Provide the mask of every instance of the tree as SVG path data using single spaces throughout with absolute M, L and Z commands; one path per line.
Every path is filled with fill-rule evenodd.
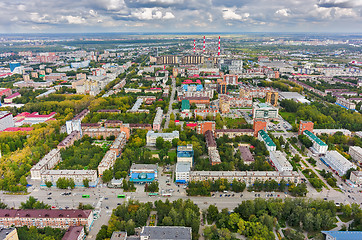
M 49 188 L 53 186 L 51 185 L 53 185 L 51 181 L 45 181 L 45 185 Z
M 84 187 L 88 188 L 89 186 L 89 179 L 87 178 L 85 179 L 83 179 L 83 183 Z
M 113 171 L 109 169 L 108 169 L 103 172 L 102 181 L 105 183 L 107 183 L 111 181 L 113 177 Z
M 157 137 L 156 140 L 156 148 L 160 150 L 161 149 L 163 148 L 164 144 L 164 139 L 161 137 Z

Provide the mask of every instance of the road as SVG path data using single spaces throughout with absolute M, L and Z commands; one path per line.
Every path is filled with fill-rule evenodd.
M 171 96 L 170 98 L 168 111 L 166 117 L 166 121 L 164 127 L 164 129 L 167 129 L 169 125 L 170 119 L 170 115 L 172 112 L 173 111 L 172 106 L 173 105 L 176 91 L 176 79 L 173 77 L 171 77 L 172 81 L 171 86 L 172 90 L 171 92 Z

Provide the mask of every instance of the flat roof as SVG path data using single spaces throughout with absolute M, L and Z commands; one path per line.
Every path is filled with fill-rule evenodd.
M 311 138 L 318 144 L 321 146 L 327 146 L 327 144 L 325 143 L 319 138 L 311 132 L 308 130 L 304 130 L 306 131 L 302 132 Z

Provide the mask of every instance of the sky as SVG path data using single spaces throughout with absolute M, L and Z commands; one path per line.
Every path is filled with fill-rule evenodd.
M 226 32 L 362 32 L 362 0 L 46 0 L 0 0 L 0 33 L 72 33 L 95 32 Z

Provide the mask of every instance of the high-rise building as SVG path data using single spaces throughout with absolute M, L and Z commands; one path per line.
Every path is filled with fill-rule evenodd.
M 313 122 L 309 121 L 302 121 L 301 119 L 299 127 L 298 134 L 299 135 L 303 134 L 304 131 L 307 130 L 311 132 L 313 132 L 314 124 Z
M 267 92 L 266 95 L 266 102 L 269 103 L 274 106 L 277 106 L 278 98 L 278 92 Z
M 227 94 L 227 83 L 221 79 L 218 79 L 217 82 L 217 92 L 220 94 Z

